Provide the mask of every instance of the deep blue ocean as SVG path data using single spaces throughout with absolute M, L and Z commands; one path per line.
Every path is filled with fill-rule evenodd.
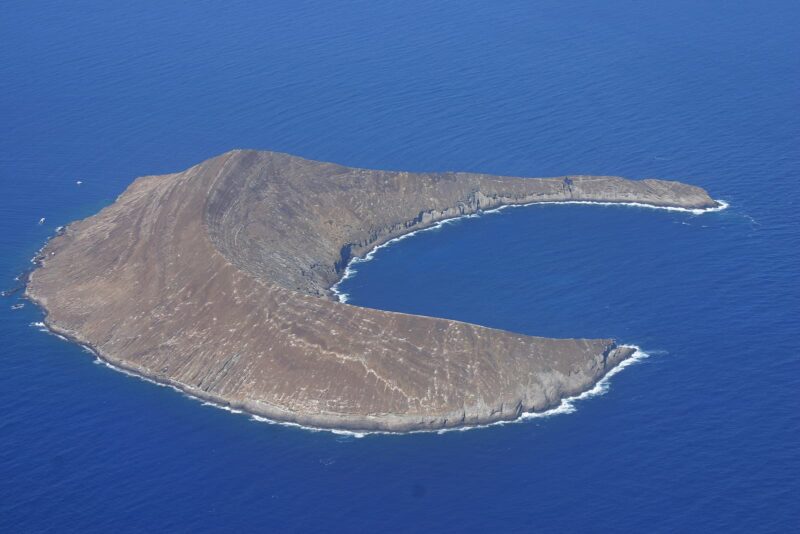
M 457 221 L 382 249 L 341 287 L 357 305 L 452 318 L 545 337 L 610 337 L 640 346 L 651 356 L 613 377 L 607 394 L 577 402 L 574 413 L 464 432 L 359 438 L 269 424 L 223 411 L 95 363 L 91 354 L 33 327 L 42 312 L 16 297 L 0 300 L 0 532 L 260 531 L 551 532 L 798 531 L 800 517 L 800 2 L 788 0 L 326 2 L 322 1 L 224 2 L 9 1 L 0 18 L 0 284 L 7 289 L 55 228 L 109 205 L 136 176 L 177 171 L 232 148 L 260 148 L 369 168 L 428 171 L 460 170 L 532 177 L 582 173 L 677 179 L 702 186 L 731 207 L 704 216 L 627 207 L 537 206 Z

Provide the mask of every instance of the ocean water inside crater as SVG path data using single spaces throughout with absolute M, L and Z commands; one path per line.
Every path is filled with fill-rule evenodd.
M 791 1 L 545 2 L 195 2 L 190 4 L 71 2 L 9 2 L 0 21 L 5 45 L 0 61 L 0 281 L 8 288 L 54 229 L 111 203 L 136 176 L 177 171 L 232 148 L 263 148 L 361 167 L 426 171 L 457 170 L 526 176 L 600 174 L 673 179 L 701 185 L 730 208 L 702 215 L 636 208 L 577 205 L 532 206 L 461 219 L 382 248 L 340 285 L 352 304 L 456 319 L 528 334 L 558 337 L 610 337 L 639 346 L 650 355 L 611 378 L 606 394 L 576 401 L 572 412 L 469 432 L 360 437 L 274 425 L 217 409 L 101 365 L 80 348 L 36 329 L 42 312 L 15 296 L 0 301 L 0 532 L 143 530 L 208 531 L 598 531 L 781 531 L 797 529 L 800 464 L 800 281 L 800 185 L 800 4 Z

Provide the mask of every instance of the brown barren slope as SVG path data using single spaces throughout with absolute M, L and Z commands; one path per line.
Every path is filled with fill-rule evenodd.
M 26 294 L 46 309 L 48 327 L 96 350 L 107 362 L 177 387 L 193 395 L 278 420 L 329 428 L 402 431 L 480 424 L 516 418 L 523 412 L 544 410 L 593 386 L 607 371 L 634 352 L 607 339 L 550 339 L 526 336 L 455 321 L 368 309 L 335 302 L 328 289 L 339 277 L 348 259 L 392 238 L 451 217 L 509 204 L 579 200 L 643 203 L 686 208 L 709 208 L 717 205 L 703 189 L 675 182 L 582 176 L 547 179 L 521 179 L 462 173 L 419 174 L 356 169 L 270 152 L 232 151 L 176 174 L 139 178 L 111 205 L 93 217 L 73 223 L 47 244 L 29 281 Z

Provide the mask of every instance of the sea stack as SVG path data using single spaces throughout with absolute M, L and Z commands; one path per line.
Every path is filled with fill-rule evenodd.
M 46 309 L 46 324 L 53 330 L 95 350 L 100 357 L 121 368 L 179 388 L 196 397 L 277 420 L 324 428 L 395 431 L 431 430 L 515 419 L 525 412 L 542 411 L 588 389 L 635 350 L 608 339 L 551 339 L 527 336 L 456 321 L 362 308 L 335 301 L 330 290 L 349 260 L 386 241 L 445 219 L 511 204 L 575 201 L 643 204 L 701 210 L 717 206 L 703 189 L 677 182 L 598 176 L 573 176 L 554 178 L 514 178 L 468 173 L 412 173 L 357 169 L 271 152 L 235 150 L 206 161 L 180 173 L 139 178 L 110 206 L 93 216 L 69 225 L 46 245 L 28 282 L 27 295 Z

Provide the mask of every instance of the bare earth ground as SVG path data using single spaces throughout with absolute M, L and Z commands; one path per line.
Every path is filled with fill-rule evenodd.
M 401 431 L 445 428 L 514 419 L 524 412 L 545 410 L 589 388 L 635 350 L 608 339 L 551 339 L 527 336 L 450 320 L 367 309 L 336 302 L 328 289 L 339 279 L 348 260 L 388 240 L 448 218 L 511 204 L 569 201 L 629 202 L 700 210 L 717 206 L 703 189 L 675 182 L 585 176 L 527 179 L 463 173 L 410 173 L 356 169 L 276 153 L 236 150 L 219 156 L 178 174 L 138 178 L 113 204 L 90 218 L 71 224 L 44 247 L 26 293 L 46 310 L 48 327 L 88 346 L 112 364 L 181 389 L 195 396 L 278 420 L 325 428 Z

